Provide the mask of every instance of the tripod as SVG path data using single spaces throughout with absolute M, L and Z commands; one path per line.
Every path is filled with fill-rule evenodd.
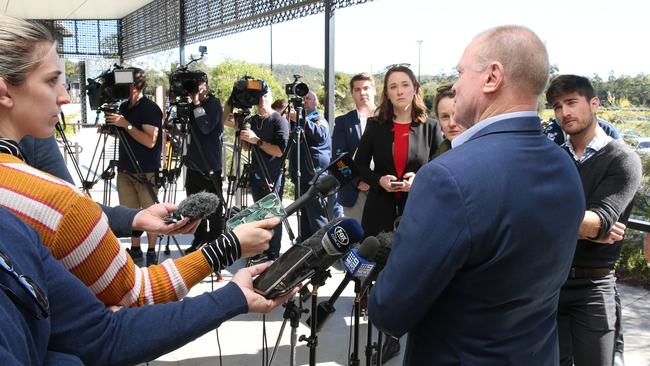
M 314 182 L 317 176 L 309 145 L 305 133 L 305 112 L 303 106 L 303 99 L 300 97 L 293 97 L 285 112 L 287 115 L 291 115 L 291 109 L 295 109 L 296 122 L 292 124 L 289 140 L 286 148 L 282 156 L 283 162 L 290 156 L 290 175 L 295 184 L 294 200 L 298 198 L 302 195 L 301 191 L 306 180 L 303 176 L 305 173 Z M 304 222 L 302 209 L 296 212 L 298 224 L 298 237 L 302 240 L 306 239 L 304 234 L 309 229 L 304 227 L 306 223 Z M 327 210 L 327 206 L 320 200 L 318 202 L 328 221 L 331 220 L 331 216 Z M 306 155 L 303 160 L 302 154 Z
M 97 177 L 97 171 L 92 169 L 92 163 L 97 155 L 101 141 L 103 140 L 102 148 L 97 161 L 97 168 L 101 162 L 103 167 L 105 162 L 104 158 L 106 153 L 106 144 L 110 135 L 115 137 L 114 146 L 120 141 L 120 148 L 123 148 L 130 164 L 134 169 L 136 173 L 127 173 L 139 183 L 143 185 L 147 193 L 155 204 L 160 202 L 152 184 L 143 171 L 125 134 L 125 130 L 116 126 L 110 125 L 105 125 L 99 129 L 103 137 L 99 138 L 90 164 L 91 168 L 88 173 L 87 178 L 83 182 L 84 188 L 89 189 L 100 179 L 104 179 L 104 199 L 103 203 L 109 205 L 111 192 L 110 180 L 115 177 L 115 171 L 117 167 L 117 148 L 113 152 L 113 158 L 97 180 L 89 180 L 88 178 L 93 171 L 94 175 L 93 179 Z M 97 109 L 96 124 L 101 112 L 108 113 L 117 113 L 119 109 L 115 104 L 106 104 Z M 173 239 L 176 245 L 178 250 L 182 253 L 180 246 L 174 237 Z M 159 253 L 156 253 L 156 257 L 159 258 Z
M 176 134 L 173 125 L 171 129 L 164 128 L 166 139 L 164 168 L 159 171 L 157 178 L 157 185 L 163 188 L 163 201 L 168 202 L 175 203 L 177 194 L 177 180 L 181 173 L 183 164 L 183 153 L 186 147 L 186 138 L 183 130 L 180 134 Z M 171 239 L 167 235 L 164 252 L 168 256 L 170 253 L 169 244 Z M 162 240 L 161 236 L 159 244 Z
M 240 139 L 240 130 L 246 128 L 247 120 L 250 114 L 250 109 L 246 108 L 242 108 L 239 112 L 234 113 L 235 123 L 237 127 L 235 132 L 235 136 L 233 144 L 233 154 L 227 174 L 228 184 L 226 194 L 227 194 L 226 203 L 226 211 L 224 223 L 231 217 L 239 211 L 234 206 L 238 203 L 242 209 L 248 206 L 248 198 L 247 198 L 250 179 L 250 153 L 247 154 L 242 170 L 242 143 Z
M 178 97 L 172 102 L 172 106 L 168 115 L 172 116 L 166 126 L 178 135 L 177 147 L 178 155 L 177 164 L 173 169 L 180 173 L 182 167 L 186 166 L 185 187 L 188 195 L 202 191 L 211 192 L 219 197 L 219 203 L 215 211 L 202 220 L 195 233 L 192 242 L 191 251 L 198 249 L 202 244 L 215 240 L 223 229 L 223 211 L 224 201 L 221 183 L 221 167 L 217 155 L 218 150 L 221 149 L 221 136 L 219 132 L 220 115 L 217 109 L 221 107 L 219 101 L 210 94 L 202 94 L 197 94 L 202 106 L 193 106 L 189 97 Z M 195 117 L 194 113 L 207 109 L 214 112 L 201 114 Z
M 55 127 L 61 138 L 64 147 L 64 151 L 67 153 L 71 160 L 76 173 L 81 182 L 83 180 L 83 175 L 80 169 L 79 163 L 76 158 L 75 154 L 73 152 L 69 142 L 65 134 L 66 124 L 65 120 L 65 116 L 62 111 L 60 114 L 60 122 L 55 125 Z M 89 195 L 89 191 L 85 193 Z

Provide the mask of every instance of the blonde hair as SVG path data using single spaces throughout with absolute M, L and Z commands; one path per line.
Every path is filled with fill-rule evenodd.
M 543 43 L 535 33 L 526 27 L 514 25 L 510 25 L 493 28 L 482 33 L 475 38 L 479 40 L 476 54 L 483 69 L 492 61 L 498 61 L 503 65 L 506 74 L 520 92 L 537 96 L 542 94 L 548 82 L 550 68 L 547 51 Z
M 0 15 L 0 77 L 4 78 L 7 82 L 13 85 L 21 85 L 25 80 L 30 72 L 39 66 L 45 55 L 39 56 L 34 52 L 41 44 L 46 43 L 53 45 L 55 41 L 52 35 L 46 28 L 39 24 L 19 19 L 4 15 Z

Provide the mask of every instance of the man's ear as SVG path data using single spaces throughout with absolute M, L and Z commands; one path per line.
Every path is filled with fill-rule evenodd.
M 4 97 L 5 96 L 7 92 L 7 88 L 6 83 L 4 79 L 5 78 L 0 77 L 0 97 Z
M 8 96 L 8 90 L 7 83 L 3 77 L 0 77 L 0 105 L 7 107 L 9 107 L 13 106 L 13 102 L 12 98 Z
M 486 93 L 493 93 L 499 89 L 503 83 L 505 78 L 505 73 L 503 65 L 499 61 L 494 61 L 488 65 L 485 71 L 484 80 L 483 91 Z

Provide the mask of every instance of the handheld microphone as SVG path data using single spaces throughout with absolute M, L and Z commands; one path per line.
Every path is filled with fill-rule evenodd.
M 217 208 L 220 201 L 217 195 L 207 192 L 201 192 L 188 196 L 186 199 L 179 203 L 177 210 L 163 219 L 167 223 L 174 223 L 179 221 L 186 217 L 192 220 L 205 218 L 214 212 Z
M 349 275 L 353 278 L 364 282 L 370 275 L 377 263 L 374 260 L 380 245 L 376 237 L 370 236 L 365 239 L 359 248 L 354 248 L 348 252 L 343 261 L 346 271 L 346 275 Z
M 327 300 L 319 303 L 316 312 L 316 329 L 318 332 L 331 313 L 336 311 L 334 304 L 340 295 L 347 286 L 350 281 L 358 279 L 363 283 L 369 276 L 376 264 L 373 260 L 377 252 L 379 244 L 375 237 L 370 236 L 365 239 L 359 248 L 354 248 L 348 252 L 342 260 L 346 271 L 345 277 L 332 296 Z M 307 318 L 306 323 L 309 327 L 311 324 L 311 316 Z
M 309 187 L 309 189 L 292 203 L 285 208 L 286 215 L 289 216 L 301 209 L 308 201 L 318 196 L 327 196 L 333 194 L 338 188 L 338 182 L 335 177 L 328 175 L 322 175 Z
M 290 291 L 299 283 L 313 276 L 316 272 L 326 270 L 330 266 L 347 251 L 351 244 L 359 241 L 363 235 L 363 230 L 356 220 L 349 218 L 339 218 L 332 221 L 320 229 L 304 242 L 295 245 L 282 255 L 268 268 L 253 281 L 253 286 L 256 292 L 270 299 L 277 297 Z
M 352 158 L 349 153 L 346 152 L 341 154 L 327 166 L 324 170 L 326 170 L 333 176 L 338 180 L 339 186 L 343 186 L 351 181 L 359 175 L 359 171 Z

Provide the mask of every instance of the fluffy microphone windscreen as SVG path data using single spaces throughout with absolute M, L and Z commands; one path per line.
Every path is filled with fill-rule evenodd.
M 207 192 L 200 192 L 189 196 L 179 204 L 176 212 L 184 217 L 187 217 L 191 219 L 202 219 L 213 213 L 217 208 L 220 201 L 217 195 Z

